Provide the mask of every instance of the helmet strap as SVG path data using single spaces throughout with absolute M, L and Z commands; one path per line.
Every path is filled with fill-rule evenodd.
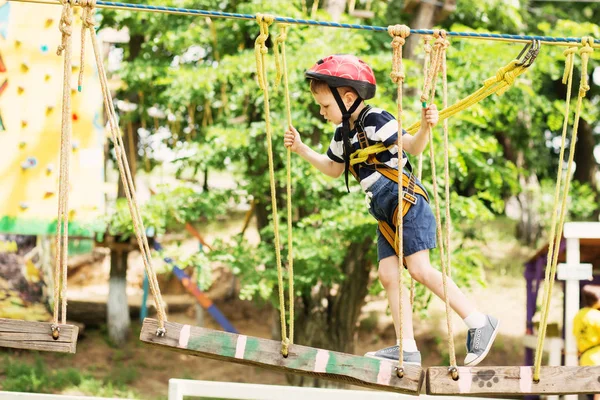
M 352 114 L 358 107 L 362 101 L 362 98 L 358 97 L 348 110 L 339 93 L 337 88 L 329 86 L 332 94 L 338 105 L 342 114 L 342 131 L 343 151 L 345 166 L 345 181 L 348 192 L 349 190 L 348 176 L 350 163 L 350 154 L 352 153 L 352 149 L 349 136 L 351 130 L 350 127 L 350 119 Z

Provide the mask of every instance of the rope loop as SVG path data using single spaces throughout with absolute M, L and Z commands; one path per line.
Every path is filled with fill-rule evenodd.
M 565 69 L 563 75 L 562 82 L 563 84 L 567 84 L 568 80 L 569 72 L 572 68 L 575 53 L 579 52 L 577 46 L 573 46 L 568 48 L 562 53 L 566 56 L 565 65 Z
M 57 51 L 57 55 L 61 56 L 66 47 L 66 43 L 68 39 L 72 34 L 72 28 L 73 20 L 71 12 L 71 5 L 70 0 L 65 0 L 63 3 L 63 8 L 59 24 L 59 29 L 62 34 L 62 38 L 61 43 L 58 47 Z

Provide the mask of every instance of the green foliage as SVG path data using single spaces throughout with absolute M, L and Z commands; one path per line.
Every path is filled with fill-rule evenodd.
M 567 206 L 567 213 L 565 221 L 580 221 L 593 220 L 593 215 L 597 208 L 596 192 L 587 185 L 572 181 Z M 554 202 L 556 182 L 548 179 L 541 182 L 540 192 L 535 194 L 536 201 L 534 205 L 540 217 L 540 222 L 544 230 L 549 232 L 550 226 L 552 219 L 552 211 L 554 207 Z M 561 190 L 561 198 L 564 191 L 564 178 L 563 178 Z M 560 212 L 560 199 L 556 210 Z
M 210 24 L 203 19 L 155 14 L 103 11 L 103 26 L 128 27 L 133 43 L 124 47 L 125 59 L 120 74 L 126 84 L 118 95 L 141 105 L 125 115 L 137 123 L 156 117 L 156 127 L 149 123 L 142 147 L 153 137 L 175 152 L 179 175 L 195 179 L 199 171 L 225 169 L 236 177 L 239 199 L 253 200 L 270 213 L 270 200 L 263 99 L 255 80 L 254 40 L 258 31 L 255 21 L 213 20 L 218 35 L 211 35 Z M 519 175 L 535 174 L 542 178 L 554 176 L 558 159 L 551 141 L 561 133 L 564 102 L 561 89 L 563 50 L 546 45 L 535 63 L 503 96 L 494 95 L 449 120 L 449 160 L 454 237 L 452 251 L 455 278 L 461 286 L 483 282 L 482 270 L 486 262 L 480 250 L 462 241 L 481 238 L 480 223 L 490 222 L 504 213 L 504 201 L 519 192 Z M 342 179 L 330 180 L 294 154 L 292 160 L 294 263 L 297 295 L 308 294 L 315 285 L 334 285 L 344 279 L 340 268 L 349 247 L 375 235 L 375 221 L 368 215 L 356 183 L 348 196 Z M 294 25 L 290 28 L 286 45 L 293 123 L 306 143 L 323 154 L 326 150 L 334 130 L 321 119 L 303 74 L 318 58 L 335 53 L 354 53 L 372 65 L 378 81 L 378 95 L 369 103 L 394 111 L 396 87 L 389 78 L 391 62 L 390 38 L 388 34 Z M 524 1 L 462 0 L 442 26 L 453 31 L 466 31 L 600 36 L 597 25 L 590 24 L 598 6 L 576 6 L 572 15 L 559 6 L 546 7 Z M 453 39 L 448 54 L 448 91 L 450 104 L 473 92 L 518 54 L 523 45 Z M 243 298 L 272 299 L 277 283 L 272 224 L 261 214 L 261 242 L 256 246 L 244 241 L 217 244 L 211 258 L 226 262 L 241 277 Z M 201 217 L 213 218 L 226 212 L 230 193 L 200 192 L 183 187 L 154 197 L 144 210 L 145 221 L 159 234 Z M 282 89 L 273 87 L 275 73 L 271 37 L 267 60 L 276 183 L 280 208 L 284 204 L 285 154 L 282 137 L 287 121 Z M 303 17 L 298 2 L 280 1 L 180 0 L 168 5 L 244 13 L 268 12 L 293 17 Z M 417 60 L 405 60 L 404 112 L 403 125 L 408 125 L 420 118 L 419 99 L 422 83 L 422 49 L 416 49 Z M 412 16 L 402 14 L 403 1 L 374 2 L 374 25 L 385 25 L 409 20 Z M 575 216 L 585 219 L 593 208 L 593 190 L 573 185 L 578 199 L 572 209 Z M 442 127 L 434 129 L 435 162 L 442 205 L 444 180 Z M 111 232 L 131 233 L 126 207 L 118 203 L 115 216 L 110 219 Z M 587 102 L 582 116 L 591 122 L 598 113 L 598 100 Z M 430 159 L 427 154 L 424 159 L 423 181 L 432 195 Z M 286 217 L 281 215 L 282 259 L 286 262 Z M 181 260 L 184 265 L 202 265 L 205 259 Z M 591 88 L 588 98 L 597 99 L 597 86 Z M 143 151 L 151 158 L 159 156 L 151 148 Z M 320 10 L 318 20 L 328 20 L 328 15 Z M 439 265 L 436 250 L 432 254 L 434 265 Z M 270 28 L 272 37 L 278 33 L 276 24 Z M 369 258 L 376 264 L 374 245 Z M 343 22 L 355 22 L 351 17 L 343 16 Z M 152 107 L 160 111 L 151 116 L 148 111 Z M 424 305 L 429 297 L 422 295 Z M 167 4 L 164 0 L 152 4 Z
M 159 235 L 171 230 L 181 230 L 187 222 L 212 219 L 218 216 L 226 214 L 228 205 L 235 200 L 236 196 L 229 191 L 218 191 L 202 192 L 190 185 L 181 185 L 173 187 L 167 186 L 161 187 L 159 192 L 152 196 L 141 208 L 141 215 L 144 222 L 144 226 L 155 234 Z M 109 215 L 106 221 L 109 234 L 118 235 L 124 240 L 134 234 L 134 230 L 130 212 L 126 199 L 119 199 L 116 204 L 115 212 Z

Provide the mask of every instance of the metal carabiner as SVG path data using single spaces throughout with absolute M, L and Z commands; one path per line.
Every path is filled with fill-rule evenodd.
M 541 42 L 537 39 L 533 39 L 531 43 L 527 43 L 521 51 L 517 57 L 517 60 L 521 60 L 517 64 L 517 66 L 522 66 L 526 68 L 530 67 L 538 56 L 541 46 Z

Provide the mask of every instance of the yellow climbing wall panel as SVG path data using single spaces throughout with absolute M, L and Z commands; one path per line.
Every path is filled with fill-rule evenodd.
M 54 233 L 58 202 L 59 151 L 61 130 L 63 71 L 63 57 L 55 54 L 62 37 L 58 27 L 62 7 L 51 5 L 11 3 L 0 0 L 0 232 L 27 234 Z M 81 9 L 75 8 L 73 31 L 73 62 L 71 87 L 72 99 L 72 139 L 69 200 L 71 234 L 89 234 L 90 222 L 94 222 L 104 209 L 104 167 L 102 99 L 89 33 L 86 39 L 86 56 L 82 92 L 77 92 L 80 63 Z

